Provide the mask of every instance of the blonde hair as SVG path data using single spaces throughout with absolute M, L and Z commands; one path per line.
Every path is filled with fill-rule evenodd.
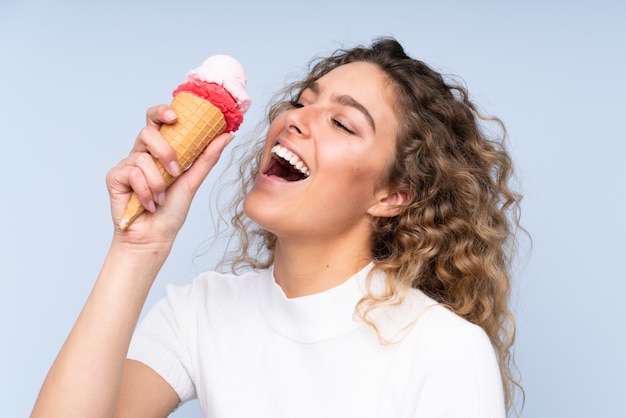
M 470 100 L 466 88 L 448 80 L 425 64 L 406 55 L 401 45 L 392 38 L 376 40 L 371 46 L 336 51 L 330 57 L 314 60 L 306 78 L 287 87 L 268 112 L 269 123 L 284 110 L 289 109 L 305 88 L 336 67 L 352 62 L 368 62 L 376 65 L 386 74 L 394 91 L 399 122 L 395 156 L 388 169 L 387 182 L 394 189 L 408 192 L 411 198 L 398 217 L 373 219 L 371 245 L 374 270 L 385 272 L 387 279 L 386 293 L 366 296 L 357 307 L 364 320 L 375 328 L 367 314 L 383 304 L 396 304 L 410 287 L 419 289 L 460 316 L 481 327 L 489 337 L 497 353 L 506 396 L 507 411 L 512 409 L 514 389 L 521 388 L 513 375 L 514 364 L 511 351 L 515 335 L 515 321 L 509 306 L 511 287 L 510 267 L 515 248 L 515 234 L 519 226 L 519 202 L 521 197 L 510 188 L 513 173 L 511 158 L 504 146 L 506 131 L 499 118 L 483 116 Z M 258 228 L 243 212 L 242 203 L 257 174 L 263 141 L 259 141 L 253 151 L 240 165 L 240 187 L 233 206 L 232 224 L 238 235 L 237 250 L 228 254 L 224 260 L 234 272 L 244 268 L 262 269 L 272 265 L 276 238 L 271 232 Z M 495 123 L 501 132 L 500 138 L 491 139 L 484 131 L 486 122 Z

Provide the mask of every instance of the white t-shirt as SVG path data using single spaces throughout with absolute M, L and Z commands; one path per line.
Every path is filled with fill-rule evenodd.
M 166 297 L 157 303 L 136 331 L 128 357 L 145 363 L 169 382 L 183 402 L 197 397 L 205 417 L 216 418 L 263 417 L 272 418 L 341 417 L 500 418 L 505 416 L 502 386 L 494 350 L 484 331 L 439 305 L 419 291 L 413 289 L 400 306 L 374 312 L 375 323 L 384 337 L 399 340 L 392 344 L 381 344 L 374 330 L 354 315 L 355 305 L 366 293 L 365 278 L 372 264 L 339 286 L 315 295 L 289 299 L 275 282 L 272 270 L 252 272 L 239 276 L 208 272 L 197 277 L 191 285 L 181 287 L 169 286 Z M 373 277 L 373 290 L 383 285 L 384 277 L 379 273 Z

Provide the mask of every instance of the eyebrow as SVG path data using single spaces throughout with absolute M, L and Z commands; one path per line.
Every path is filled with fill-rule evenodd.
M 359 111 L 364 115 L 372 129 L 376 131 L 375 123 L 371 115 L 367 109 L 362 104 L 357 101 L 352 97 L 348 95 L 341 95 L 339 96 L 334 96 L 333 100 L 342 105 L 348 106 L 354 108 Z M 309 87 L 310 90 L 317 95 L 319 92 L 319 86 L 318 82 L 313 82 Z

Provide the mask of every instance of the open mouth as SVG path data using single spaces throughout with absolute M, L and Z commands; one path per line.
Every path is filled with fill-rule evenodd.
M 277 144 L 271 150 L 271 160 L 267 169 L 264 174 L 268 176 L 276 176 L 287 181 L 298 181 L 306 179 L 310 174 L 309 168 L 305 164 L 299 157 L 281 145 Z

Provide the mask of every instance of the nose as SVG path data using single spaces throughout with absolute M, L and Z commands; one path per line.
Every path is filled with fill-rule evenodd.
M 305 107 L 296 107 L 289 110 L 285 112 L 285 127 L 288 132 L 296 134 L 302 137 L 308 137 L 310 133 L 311 111 L 309 106 Z

